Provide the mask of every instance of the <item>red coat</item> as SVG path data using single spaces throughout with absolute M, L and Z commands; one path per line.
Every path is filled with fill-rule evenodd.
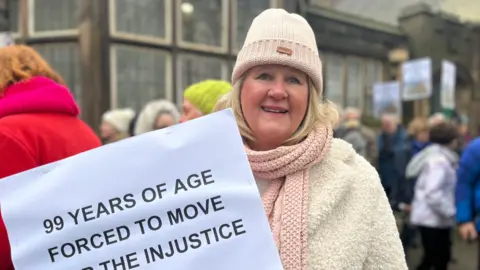
M 28 81 L 16 84 L 8 88 L 0 99 L 0 179 L 43 165 L 63 159 L 71 156 L 101 146 L 100 140 L 86 124 L 78 118 L 79 110 L 73 98 L 68 89 L 46 78 L 37 77 Z M 0 213 L 0 270 L 14 270 L 11 260 L 9 244 L 5 226 Z

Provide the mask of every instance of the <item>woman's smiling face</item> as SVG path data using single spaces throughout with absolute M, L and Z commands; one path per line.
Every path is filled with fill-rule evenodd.
M 293 68 L 279 65 L 265 65 L 252 68 L 246 73 L 241 92 L 241 104 L 244 117 L 255 138 L 255 142 L 249 142 L 252 149 L 260 151 L 269 150 L 277 147 L 292 136 L 294 132 L 298 129 L 303 120 L 308 107 L 308 98 L 309 94 L 308 79 L 307 75 L 303 72 Z

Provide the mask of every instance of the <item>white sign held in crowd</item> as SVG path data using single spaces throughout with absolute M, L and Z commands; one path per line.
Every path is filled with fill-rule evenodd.
M 278 254 L 232 112 L 225 110 L 205 117 L 109 145 L 54 163 L 13 176 L 0 181 L 0 202 L 11 245 L 13 259 L 16 270 L 71 269 L 91 270 L 172 269 L 186 270 L 195 269 L 224 270 L 249 269 L 278 270 L 282 269 Z
M 374 84 L 373 91 L 373 98 L 374 116 L 380 118 L 384 114 L 391 114 L 395 115 L 401 119 L 402 113 L 402 101 L 400 91 L 400 85 L 398 81 L 388 82 L 378 83 Z
M 455 108 L 455 98 L 456 76 L 456 68 L 455 64 L 449 61 L 443 60 L 442 63 L 441 87 L 441 104 L 442 108 L 454 110 Z
M 403 100 L 409 101 L 421 99 L 425 99 L 430 97 L 432 93 L 432 60 L 429 58 L 422 58 L 420 59 L 416 59 L 404 62 L 402 65 L 403 96 Z

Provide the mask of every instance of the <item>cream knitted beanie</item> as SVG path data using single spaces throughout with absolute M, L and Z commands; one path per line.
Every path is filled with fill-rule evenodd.
M 135 116 L 135 111 L 129 108 L 125 108 L 127 109 L 117 109 L 109 111 L 103 114 L 102 119 L 102 121 L 108 122 L 109 123 L 115 127 L 118 131 L 124 133 L 128 133 L 129 126 L 131 122 Z
M 240 77 L 249 69 L 256 66 L 270 64 L 276 64 L 288 66 L 298 69 L 306 73 L 313 82 L 318 93 L 322 94 L 322 66 L 319 55 L 314 33 L 312 29 L 306 20 L 298 14 L 289 13 L 282 9 L 267 9 L 257 16 L 253 21 L 248 32 L 243 46 L 238 55 L 232 76 L 232 84 L 235 84 Z

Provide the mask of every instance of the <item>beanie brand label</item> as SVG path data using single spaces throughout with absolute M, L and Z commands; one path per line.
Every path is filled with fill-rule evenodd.
M 285 54 L 291 56 L 293 52 L 292 49 L 286 48 L 287 47 L 278 46 L 276 50 L 277 52 L 281 54 Z

